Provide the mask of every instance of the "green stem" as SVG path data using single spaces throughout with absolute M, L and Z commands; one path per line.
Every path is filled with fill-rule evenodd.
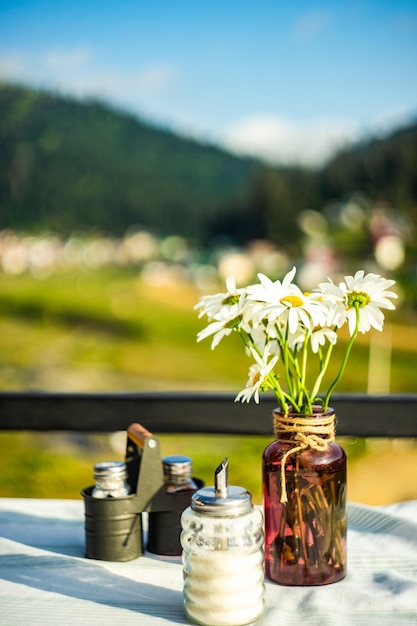
M 305 397 L 308 402 L 309 396 L 308 391 L 305 384 L 305 377 L 306 375 L 304 371 L 304 357 L 303 355 L 302 368 L 300 369 L 299 363 L 297 358 L 293 356 L 292 360 L 294 369 L 294 382 L 292 390 L 292 398 L 297 402 L 298 409 L 296 410 L 300 411 Z
M 299 403 L 302 404 L 303 400 L 303 396 L 306 398 L 309 412 L 312 412 L 311 403 L 308 392 L 306 386 L 307 359 L 308 357 L 308 345 L 309 337 L 307 332 L 306 332 L 304 341 L 303 345 L 302 360 L 302 364 L 300 381 L 299 398 Z
M 285 394 L 280 385 L 277 381 L 276 377 L 271 373 L 267 376 L 267 380 L 271 388 L 274 392 L 284 415 L 287 416 L 289 411 L 289 404 L 291 404 L 289 396 Z
M 323 378 L 326 372 L 330 362 L 330 359 L 334 346 L 335 345 L 330 343 L 327 351 L 326 356 L 320 367 L 320 372 L 316 379 L 314 386 L 311 393 L 311 397 L 313 402 L 318 395 Z
M 294 383 L 293 379 L 297 379 L 297 363 L 296 359 L 289 349 L 288 344 L 289 327 L 287 323 L 285 338 L 278 325 L 275 325 L 276 330 L 279 337 L 279 344 L 287 385 L 290 397 L 295 400 L 296 395 L 294 387 Z
M 254 348 L 261 357 L 261 352 L 256 344 L 253 340 L 250 334 L 238 327 L 237 329 L 236 329 L 238 333 L 246 347 L 251 348 L 249 349 Z
M 347 364 L 353 344 L 358 334 L 359 330 L 360 315 L 359 308 L 359 303 L 355 303 L 356 323 L 354 331 L 347 345 L 346 350 L 341 366 L 337 375 L 330 386 L 325 397 L 323 405 L 323 410 L 327 411 L 331 395 L 334 389 L 341 379 Z

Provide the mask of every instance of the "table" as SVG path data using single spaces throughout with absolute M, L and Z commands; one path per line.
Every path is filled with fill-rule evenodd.
M 163 626 L 188 623 L 182 612 L 182 568 L 180 558 L 164 558 L 147 554 L 127 563 L 104 562 L 84 558 L 84 505 L 82 500 L 13 499 L 0 497 L 0 624 L 6 626 L 40 625 L 103 626 L 110 625 Z M 266 612 L 255 626 L 351 626 L 396 626 L 417 624 L 417 501 L 410 501 L 384 507 L 371 507 L 349 503 L 348 510 L 348 574 L 345 580 L 325 587 L 283 587 L 266 581 Z

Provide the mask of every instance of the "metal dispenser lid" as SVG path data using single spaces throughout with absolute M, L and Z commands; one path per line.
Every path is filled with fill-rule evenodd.
M 191 504 L 191 508 L 195 511 L 205 515 L 222 517 L 242 515 L 252 510 L 252 505 L 251 494 L 245 489 L 241 487 L 228 485 L 228 460 L 227 458 L 215 469 L 214 480 L 214 487 L 205 487 L 196 492 L 192 497 Z

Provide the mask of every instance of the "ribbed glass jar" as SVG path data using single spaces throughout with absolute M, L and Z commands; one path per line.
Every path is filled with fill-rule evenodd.
M 228 492 L 232 508 L 229 512 L 226 505 L 217 507 L 218 499 L 212 509 L 209 501 L 202 506 L 207 512 L 199 512 L 190 507 L 183 512 L 181 520 L 183 530 L 181 537 L 183 552 L 184 591 L 184 607 L 186 615 L 191 622 L 205 626 L 239 626 L 255 622 L 264 611 L 263 531 L 262 526 L 263 518 L 260 510 L 245 501 L 243 513 L 233 509 L 235 493 L 232 486 Z M 241 491 L 237 495 L 246 497 L 246 492 Z
M 235 519 L 221 519 L 204 516 L 188 508 L 182 515 L 183 532 L 181 538 L 183 550 L 184 584 L 184 603 L 186 615 L 192 623 L 213 626 L 237 626 L 254 622 L 264 611 L 264 591 L 262 514 L 256 509 Z

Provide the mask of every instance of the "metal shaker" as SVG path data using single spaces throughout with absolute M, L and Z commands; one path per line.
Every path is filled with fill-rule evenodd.
M 127 468 L 125 462 L 113 461 L 106 461 L 94 465 L 94 473 L 95 485 L 85 488 L 81 493 L 84 499 L 85 511 L 85 523 L 86 557 L 94 559 L 112 561 L 130 561 L 143 553 L 142 539 L 142 522 L 140 514 L 135 505 L 136 496 L 132 491 L 127 481 Z
M 182 548 L 180 543 L 181 525 L 180 520 L 182 511 L 190 505 L 193 494 L 202 484 L 201 480 L 197 482 L 192 476 L 192 462 L 190 457 L 179 455 L 165 456 L 162 461 L 165 497 L 165 504 L 150 511 L 148 515 L 148 539 L 147 548 L 150 552 L 161 555 L 174 556 L 181 556 Z

